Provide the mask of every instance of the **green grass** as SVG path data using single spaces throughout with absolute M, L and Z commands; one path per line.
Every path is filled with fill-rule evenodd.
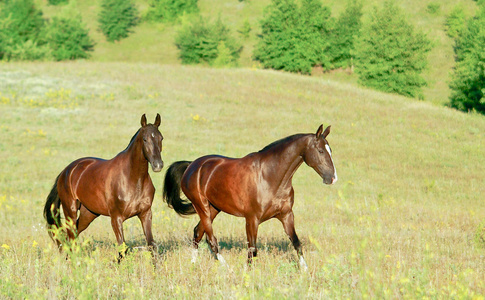
M 212 69 L 196 67 L 135 63 L 72 62 L 68 63 L 0 64 L 0 280 L 0 296 L 7 298 L 263 298 L 323 298 L 469 298 L 485 295 L 483 271 L 485 205 L 483 201 L 485 165 L 485 118 L 476 114 L 465 114 L 443 107 L 377 92 L 326 79 L 251 69 Z M 58 173 L 74 159 L 85 156 L 111 158 L 125 148 L 133 134 L 138 130 L 141 115 L 145 112 L 152 123 L 157 112 L 162 115 L 161 131 L 165 137 L 163 155 L 166 166 L 177 160 L 192 160 L 200 156 L 213 153 L 236 157 L 255 151 L 280 138 L 296 133 L 314 132 L 321 123 L 333 126 L 329 138 L 340 180 L 335 186 L 326 186 L 311 168 L 303 164 L 294 176 L 296 229 L 302 242 L 309 269 L 308 274 L 298 271 L 296 254 L 278 221 L 272 220 L 260 225 L 258 241 L 259 256 L 252 270 L 246 267 L 246 243 L 244 219 L 221 214 L 214 222 L 214 231 L 230 268 L 226 269 L 211 257 L 204 243 L 197 264 L 190 264 L 190 236 L 198 218 L 179 218 L 161 199 L 163 174 L 151 173 L 157 191 L 153 207 L 153 228 L 160 255 L 154 261 L 146 251 L 134 249 L 119 266 L 115 261 L 117 250 L 109 219 L 101 216 L 80 236 L 80 245 L 68 260 L 57 252 L 45 229 L 42 211 L 45 199 Z M 124 222 L 127 244 L 134 247 L 146 244 L 137 218 Z

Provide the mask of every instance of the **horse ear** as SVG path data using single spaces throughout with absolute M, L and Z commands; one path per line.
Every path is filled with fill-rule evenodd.
M 159 114 L 157 112 L 157 115 L 155 121 L 154 126 L 159 127 L 161 122 L 161 118 Z
M 141 126 L 144 127 L 146 126 L 147 122 L 146 116 L 144 113 L 141 118 Z
M 323 137 L 326 138 L 330 132 L 331 126 L 329 125 L 325 130 L 323 133 Z
M 322 135 L 323 129 L 323 124 L 321 124 L 317 130 L 316 134 L 316 138 L 318 138 Z

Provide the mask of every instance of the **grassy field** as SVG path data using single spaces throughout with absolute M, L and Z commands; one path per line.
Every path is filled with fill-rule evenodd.
M 0 298 L 135 298 L 139 299 L 182 298 L 365 298 L 471 298 L 485 295 L 485 201 L 485 118 L 426 103 L 380 93 L 325 79 L 251 69 L 211 69 L 195 67 L 132 63 L 74 62 L 70 63 L 0 64 Z M 72 160 L 85 156 L 111 158 L 126 147 L 131 137 L 139 128 L 140 116 L 145 112 L 152 123 L 157 112 L 162 115 L 161 131 L 165 137 L 163 155 L 166 166 L 175 161 L 214 153 L 238 157 L 257 150 L 278 139 L 296 133 L 314 132 L 321 123 L 333 126 L 329 139 L 340 180 L 335 186 L 326 186 L 312 169 L 303 164 L 294 177 L 296 228 L 303 245 L 309 273 L 299 272 L 296 255 L 279 222 L 273 219 L 260 226 L 258 243 L 259 255 L 253 268 L 246 267 L 246 243 L 244 219 L 221 214 L 215 221 L 214 230 L 229 268 L 225 268 L 212 258 L 205 242 L 196 265 L 190 263 L 190 237 L 198 217 L 180 218 L 161 199 L 163 174 L 151 173 L 157 190 L 153 207 L 154 238 L 161 245 L 156 260 L 145 250 L 133 250 L 120 265 L 115 262 L 117 250 L 108 217 L 100 217 L 83 233 L 69 260 L 58 253 L 46 232 L 42 212 L 46 197 L 58 173 Z M 140 222 L 135 218 L 125 222 L 125 236 L 130 247 L 145 246 Z

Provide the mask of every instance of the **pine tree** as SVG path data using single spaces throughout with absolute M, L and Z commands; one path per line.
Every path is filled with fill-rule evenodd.
M 106 37 L 107 40 L 111 42 L 118 41 L 128 36 L 132 27 L 134 27 L 138 22 L 138 11 L 132 0 L 102 0 L 100 13 L 98 17 L 99 25 L 100 29 Z
M 336 22 L 335 27 L 332 33 L 332 41 L 331 46 L 328 50 L 331 57 L 332 68 L 344 68 L 352 66 L 352 60 L 354 49 L 354 45 L 361 27 L 362 8 L 363 6 L 360 0 L 349 0 L 345 10 L 339 17 Z
M 48 27 L 46 38 L 50 48 L 52 49 L 52 55 L 55 60 L 71 60 L 81 58 L 89 58 L 89 51 L 92 51 L 94 46 L 94 41 L 89 36 L 89 31 L 81 21 L 81 17 L 80 16 L 76 18 L 64 18 L 54 17 Z
M 475 17 L 470 19 L 458 36 L 456 40 L 455 52 L 456 56 L 456 65 L 450 86 L 452 93 L 450 100 L 451 106 L 460 110 L 465 111 L 475 110 L 485 115 L 485 20 L 485 6 L 482 6 L 480 10 Z
M 431 49 L 431 45 L 424 33 L 418 31 L 411 25 L 407 21 L 400 9 L 391 1 L 387 1 L 381 9 L 376 9 L 372 15 L 370 23 L 364 27 L 355 52 L 355 70 L 359 77 L 359 81 L 366 86 L 387 92 L 395 93 L 411 97 L 422 97 L 421 88 L 427 84 L 420 75 L 427 65 L 427 54 Z
M 330 59 L 324 50 L 329 47 L 329 42 L 327 38 L 331 22 L 330 11 L 327 7 L 323 7 L 319 0 L 303 0 L 299 7 L 294 0 L 273 0 L 271 4 L 266 8 L 265 16 L 261 24 L 262 32 L 261 39 L 256 46 L 253 54 L 255 59 L 261 62 L 264 67 L 293 72 L 300 72 L 306 74 L 310 73 L 313 66 L 321 65 L 327 68 L 330 64 Z
M 175 39 L 175 44 L 179 51 L 179 57 L 184 64 L 193 64 L 204 63 L 213 64 L 214 60 L 219 56 L 219 52 L 218 47 L 222 47 L 223 51 L 228 51 L 234 63 L 239 58 L 239 54 L 242 49 L 241 45 L 231 36 L 229 29 L 219 18 L 216 22 L 212 23 L 203 17 L 199 17 L 190 23 L 184 24 Z
M 33 0 L 12 0 L 6 2 L 0 11 L 0 59 L 9 59 L 20 56 L 24 59 L 29 59 L 30 55 L 27 53 L 32 52 L 32 59 L 42 59 L 44 51 L 38 51 L 34 48 L 46 44 L 42 37 L 42 31 L 44 27 L 44 21 L 42 11 L 36 8 Z

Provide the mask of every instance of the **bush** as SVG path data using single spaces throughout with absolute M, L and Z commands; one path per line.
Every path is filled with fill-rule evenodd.
M 177 33 L 175 44 L 179 51 L 179 57 L 184 64 L 196 64 L 206 62 L 204 63 L 212 64 L 219 55 L 219 50 L 229 51 L 230 61 L 234 63 L 239 57 L 240 52 L 243 48 L 230 35 L 229 29 L 225 26 L 219 18 L 215 23 L 211 23 L 207 20 L 199 16 L 194 22 L 183 25 L 182 29 Z
M 416 31 L 414 27 L 408 23 L 400 9 L 391 1 L 386 1 L 382 9 L 376 9 L 372 15 L 370 23 L 365 26 L 356 47 L 355 60 L 355 70 L 359 77 L 359 80 L 363 85 L 383 91 L 395 93 L 410 97 L 422 97 L 421 88 L 427 84 L 421 76 L 421 72 L 427 67 L 427 54 L 431 49 L 431 45 L 424 33 Z
M 110 42 L 118 41 L 128 36 L 131 31 L 129 30 L 136 25 L 138 21 L 138 12 L 131 0 L 102 0 L 101 5 L 101 9 L 98 20 L 100 24 L 99 28 Z
M 194 13 L 199 11 L 197 4 L 198 0 L 151 0 L 149 4 L 150 7 L 145 15 L 144 19 L 148 21 L 159 22 L 171 22 L 176 20 L 177 18 L 185 13 Z
M 49 25 L 47 30 L 46 39 L 52 51 L 52 55 L 55 60 L 71 60 L 81 58 L 88 58 L 89 55 L 88 51 L 92 51 L 94 46 L 94 41 L 89 36 L 89 32 L 79 18 L 62 18 L 54 17 Z
M 468 111 L 475 110 L 480 113 L 485 114 L 485 100 L 484 96 L 485 92 L 485 6 L 480 9 L 475 17 L 467 21 L 465 26 L 456 39 L 455 53 L 456 55 L 456 65 L 450 85 L 452 92 L 450 99 L 451 106 L 462 111 Z
M 42 12 L 35 7 L 33 0 L 12 0 L 6 2 L 4 6 L 0 11 L 0 59 L 9 59 L 14 57 L 27 57 L 30 55 L 17 55 L 20 53 L 24 53 L 24 51 L 31 52 L 33 45 L 41 46 L 45 43 L 42 38 L 41 33 L 44 26 L 44 20 L 42 17 Z M 39 52 L 31 57 L 38 57 Z M 15 54 L 11 51 L 15 51 L 17 54 Z M 30 44 L 26 42 L 30 40 Z
M 265 15 L 261 23 L 262 30 L 261 39 L 256 46 L 254 52 L 254 58 L 262 63 L 263 67 L 294 72 L 300 72 L 305 74 L 309 74 L 313 66 L 320 65 L 325 69 L 330 68 L 330 58 L 325 52 L 328 48 L 330 44 L 328 37 L 331 26 L 330 10 L 322 5 L 319 0 L 303 0 L 299 7 L 294 0 L 273 0 L 271 4 L 266 8 Z

